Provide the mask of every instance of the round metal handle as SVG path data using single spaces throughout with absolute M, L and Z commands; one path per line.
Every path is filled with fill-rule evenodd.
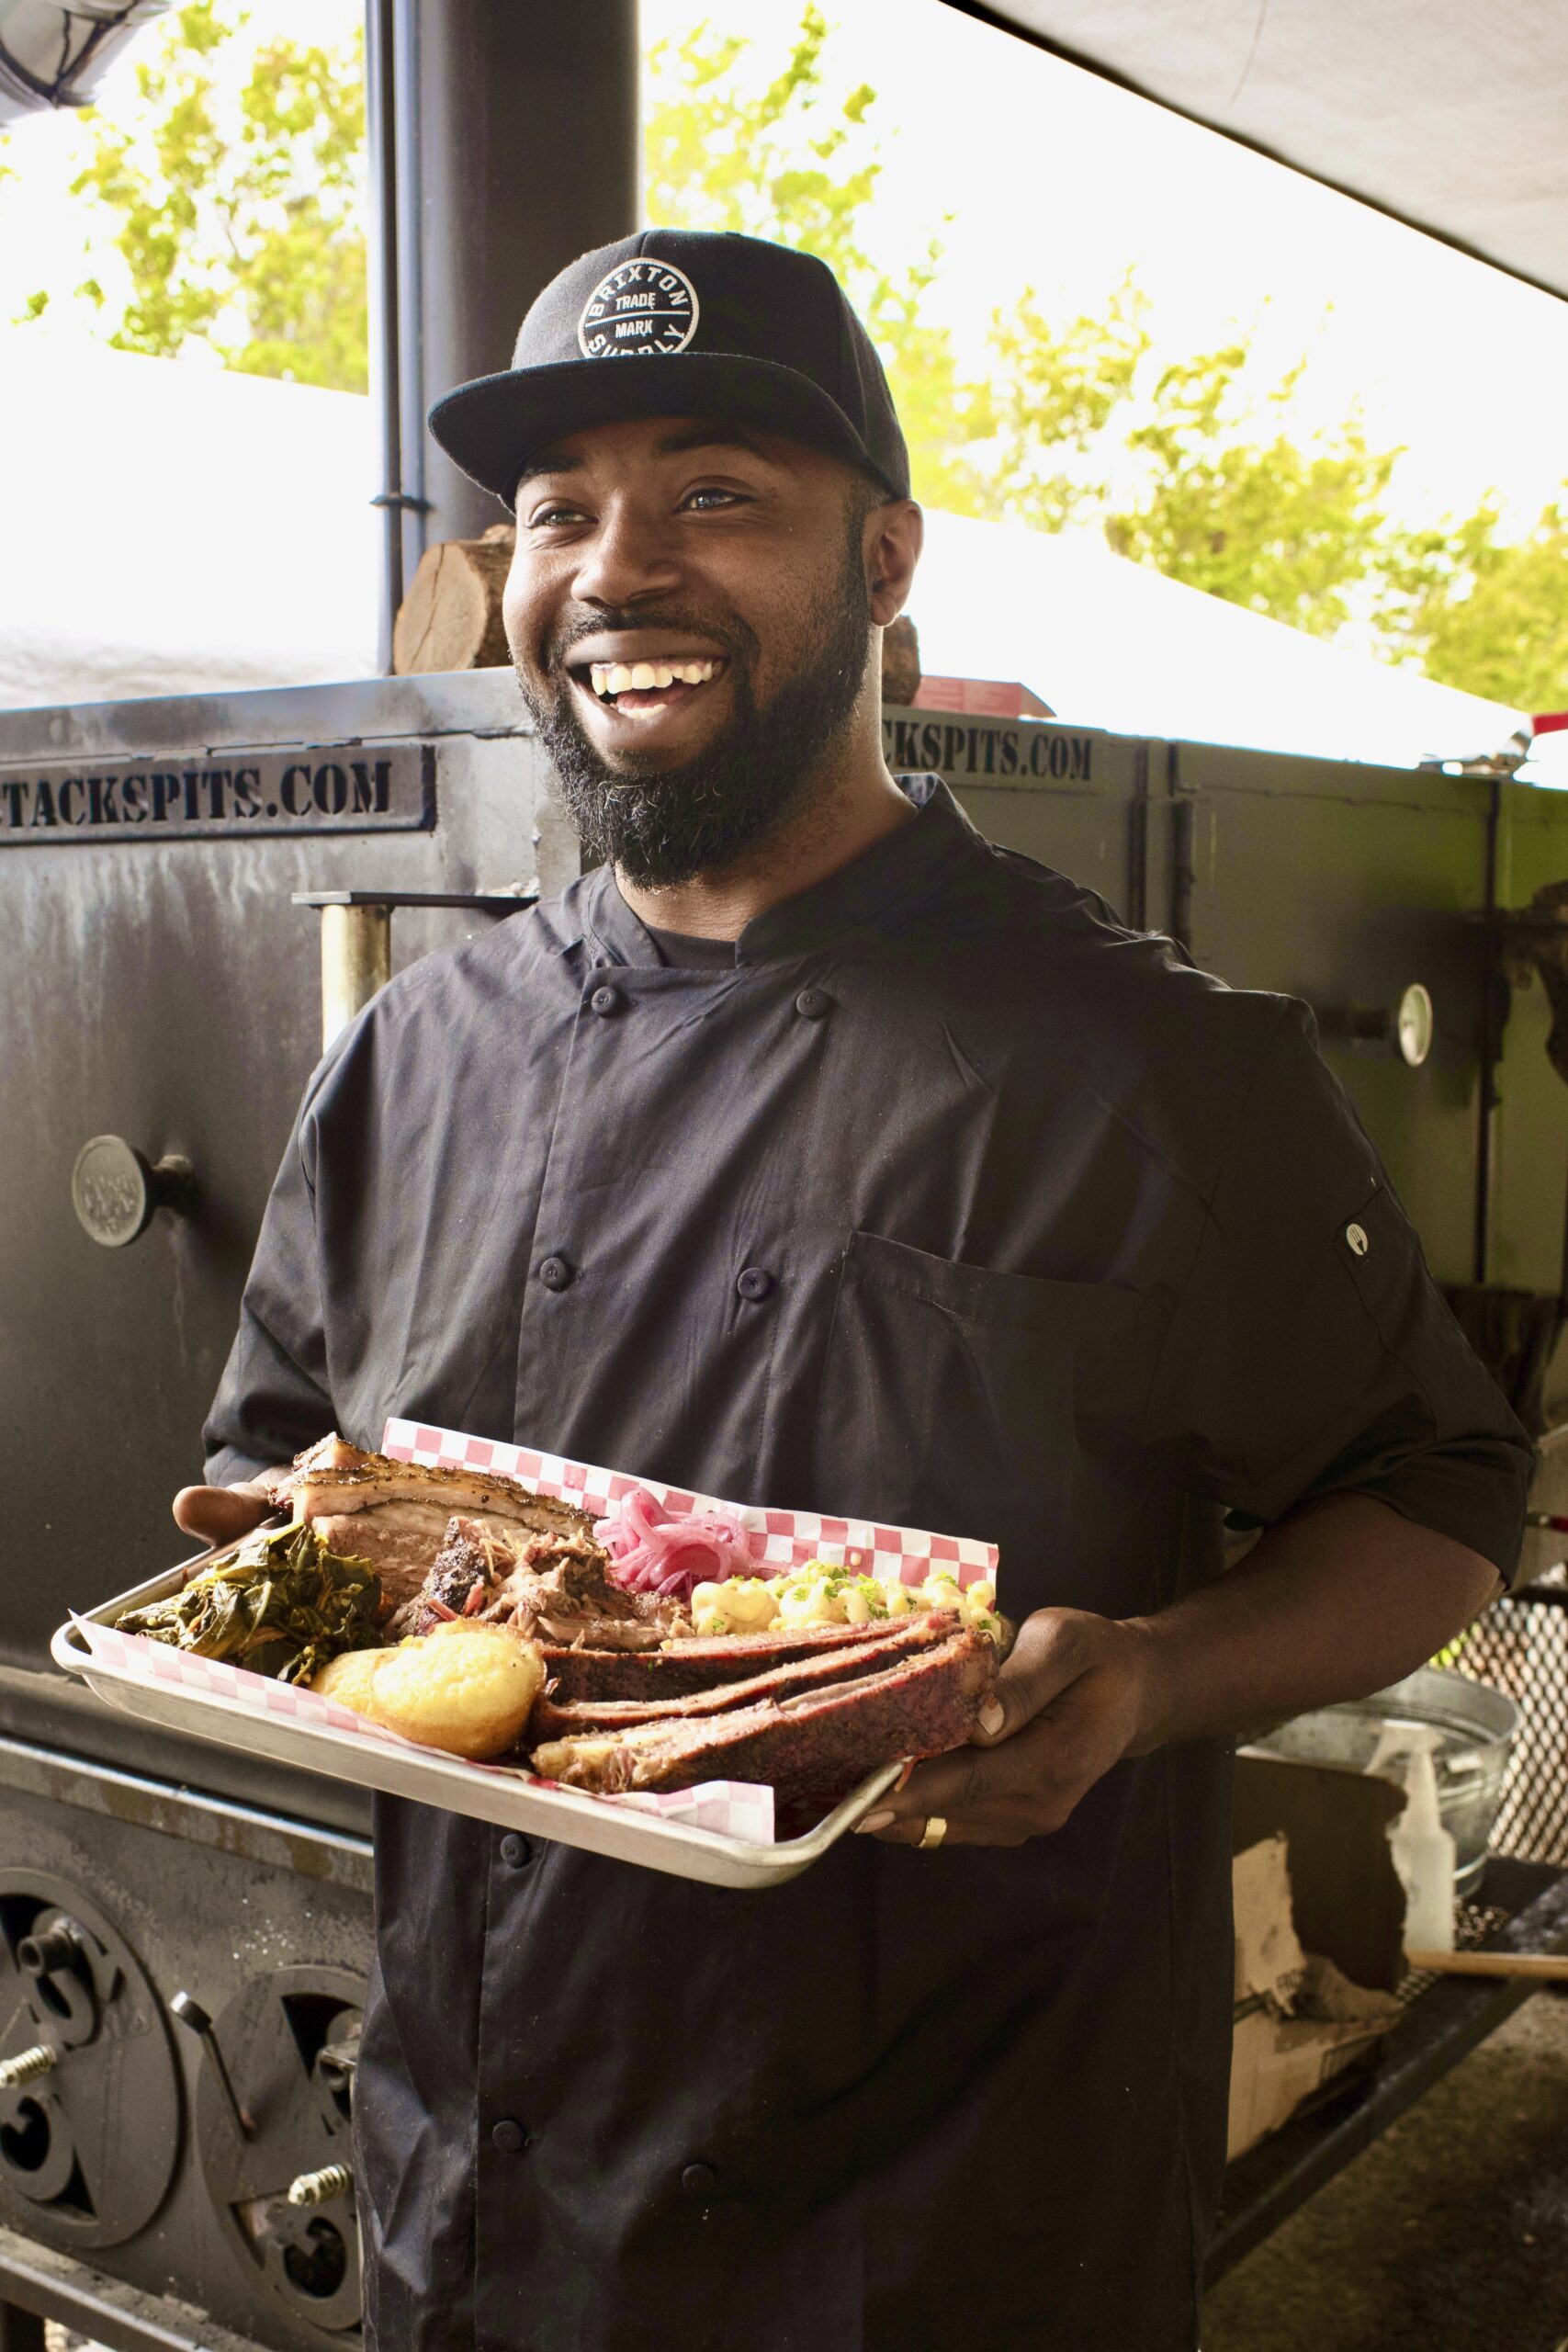
M 90 1239 L 106 1248 L 124 1248 L 145 1232 L 159 1206 L 184 1216 L 192 1214 L 195 1204 L 195 1173 L 188 1160 L 172 1154 L 152 1165 L 141 1151 L 119 1136 L 108 1135 L 91 1138 L 77 1155 L 71 1180 L 72 1203 L 79 1222 Z

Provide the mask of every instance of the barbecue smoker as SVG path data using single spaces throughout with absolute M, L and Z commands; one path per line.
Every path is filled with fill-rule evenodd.
M 0 897 L 10 947 L 7 1044 L 0 1076 L 7 1213 L 0 1236 L 13 1427 L 0 1698 L 0 2293 L 119 2346 L 350 2346 L 360 2312 L 348 2132 L 358 2018 L 371 1936 L 367 1805 L 348 1790 L 119 1717 L 47 1667 L 46 1641 L 68 1605 L 85 1607 L 164 1567 L 178 1550 L 168 1498 L 198 1468 L 198 1429 L 229 1342 L 254 1230 L 321 1036 L 403 963 L 493 925 L 578 868 L 509 671 L 484 671 L 346 685 L 0 715 Z M 1500 978 L 1517 944 L 1502 913 L 1568 867 L 1568 801 L 1494 777 L 1385 770 L 1115 737 L 1067 726 L 888 710 L 894 763 L 941 771 L 985 831 L 1096 887 L 1133 922 L 1170 932 L 1228 980 L 1305 996 L 1446 1283 L 1557 1295 L 1563 1206 L 1562 1101 L 1548 1060 L 1545 993 Z M 19 2312 L 0 2344 L 37 2345 Z
M 0 2352 L 41 2352 L 43 2313 L 124 2352 L 347 2352 L 359 2339 L 358 2263 L 348 2128 L 371 1925 L 368 1806 L 349 1789 L 118 1716 L 47 1665 L 58 1620 L 165 1567 L 178 1548 L 167 1504 L 198 1468 L 198 1429 L 223 1361 L 265 1194 L 321 1042 L 397 967 L 485 929 L 570 878 L 578 861 L 508 673 L 490 670 L 264 693 L 0 713 L 0 924 L 8 945 L 0 1091 L 0 1292 L 11 1429 L 0 1682 Z M 1097 887 L 1131 922 L 1168 930 L 1226 979 L 1305 996 L 1446 1283 L 1556 1300 L 1563 1216 L 1562 1103 L 1547 1062 L 1544 992 L 1505 981 L 1531 937 L 1501 920 L 1568 867 L 1568 803 L 1490 776 L 1383 771 L 896 708 L 886 730 L 894 764 L 942 772 L 986 831 Z M 452 384 L 504 364 L 515 320 L 564 261 L 636 225 L 637 51 L 633 0 L 563 14 L 537 0 L 370 0 L 378 385 L 385 447 L 387 629 L 426 543 L 476 538 L 498 511 L 424 443 L 424 408 Z M 0 0 L 4 23 L 145 13 Z

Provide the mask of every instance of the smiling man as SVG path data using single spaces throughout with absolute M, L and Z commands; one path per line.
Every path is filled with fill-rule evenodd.
M 758 852 L 769 877 L 762 894 L 782 898 L 851 859 L 912 812 L 880 756 L 880 662 L 872 659 L 874 628 L 897 616 L 921 543 L 919 509 L 841 460 L 780 434 L 703 419 L 649 418 L 596 426 L 534 453 L 514 490 L 519 543 L 504 606 L 521 682 L 579 830 L 634 890 L 670 895 L 698 882 L 702 928 L 712 933 L 714 888 L 741 891 L 739 906 L 754 904 Z
M 378 1950 L 355 2105 L 370 2343 L 390 2352 L 1193 2352 L 1203 2253 L 1223 2162 L 1230 2019 L 1229 1758 L 1235 1734 L 1412 1668 L 1488 1600 L 1516 1554 L 1529 1448 L 1438 1298 L 1370 1145 L 1289 1001 L 1226 989 L 1061 876 L 981 840 L 935 778 L 892 778 L 880 752 L 878 633 L 903 604 L 920 541 L 902 439 L 875 355 L 829 274 L 812 259 L 750 241 L 651 231 L 573 264 L 530 311 L 512 370 L 455 392 L 434 413 L 437 438 L 518 517 L 506 617 L 522 689 L 597 865 L 562 897 L 393 980 L 315 1073 L 274 1193 L 209 1435 L 210 1487 L 180 1498 L 184 1524 L 228 1533 L 261 1509 L 247 1481 L 333 1426 L 372 1446 L 391 1413 L 461 1427 L 724 1495 L 993 1538 L 1018 1638 L 974 1746 L 920 1764 L 897 1796 L 791 1885 L 755 1896 L 702 1887 L 386 1799 L 377 1808 Z M 1265 1528 L 1246 1563 L 1219 1573 L 1225 1507 Z

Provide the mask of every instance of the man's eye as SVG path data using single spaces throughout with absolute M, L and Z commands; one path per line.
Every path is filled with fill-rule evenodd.
M 682 504 L 688 510 L 705 511 L 735 505 L 745 502 L 739 494 L 718 487 L 705 486 L 690 492 Z
M 536 511 L 528 518 L 529 527 L 536 528 L 573 522 L 581 519 L 581 511 L 565 504 L 552 504 Z

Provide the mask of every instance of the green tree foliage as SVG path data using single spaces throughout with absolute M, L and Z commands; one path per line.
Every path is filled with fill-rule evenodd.
M 1500 538 L 1495 503 L 1415 536 L 1391 523 L 1387 494 L 1401 451 L 1372 449 L 1354 412 L 1327 431 L 1302 425 L 1296 400 L 1305 362 L 1260 390 L 1246 343 L 1162 361 L 1151 348 L 1145 300 L 1130 277 L 1093 314 L 1058 324 L 1046 317 L 1032 288 L 992 320 L 984 378 L 968 379 L 927 298 L 942 272 L 941 244 L 895 255 L 870 250 L 880 157 L 871 87 L 832 88 L 825 58 L 831 28 L 810 0 L 782 68 L 759 89 L 746 81 L 747 39 L 704 25 L 652 52 L 646 139 L 648 217 L 656 221 L 767 235 L 817 253 L 841 277 L 882 350 L 910 447 L 916 495 L 955 512 L 1023 522 L 1045 531 L 1098 520 L 1114 549 L 1207 592 L 1325 638 L 1354 626 L 1391 659 L 1418 661 L 1432 676 L 1505 701 L 1541 708 L 1568 703 L 1568 518 L 1553 505 L 1524 541 Z
M 1291 408 L 1305 362 L 1288 372 L 1255 407 L 1247 397 L 1247 349 L 1236 344 L 1165 367 L 1153 386 L 1145 413 L 1126 436 L 1142 478 L 1134 501 L 1104 517 L 1111 548 L 1191 585 L 1318 636 L 1333 638 L 1352 619 L 1355 594 L 1386 559 L 1389 535 L 1384 498 L 1399 451 L 1371 451 L 1357 416 L 1301 443 L 1291 435 Z
M 94 155 L 73 187 L 118 216 L 115 243 L 129 272 L 130 294 L 108 340 L 118 348 L 169 356 L 192 340 L 208 344 L 231 368 L 359 392 L 367 385 L 367 261 L 363 227 L 364 96 L 361 55 L 278 40 L 259 47 L 242 87 L 227 90 L 212 67 L 217 54 L 248 19 L 214 0 L 191 0 L 170 19 L 156 56 L 137 69 L 138 104 L 118 122 L 95 116 Z M 100 306 L 107 300 L 96 279 L 77 290 Z
M 1114 447 L 1108 427 L 1131 396 L 1148 349 L 1145 300 L 1129 275 L 1097 316 L 1083 315 L 1060 329 L 1048 322 L 1031 287 L 1010 313 L 995 313 L 988 338 L 991 369 L 986 380 L 973 389 L 960 425 L 968 442 L 984 445 L 989 461 L 977 481 L 971 511 L 1050 531 L 1104 514 L 1111 495 Z
M 942 258 L 935 245 L 883 267 L 861 242 L 883 166 L 868 115 L 875 96 L 867 84 L 829 94 L 822 58 L 830 29 L 819 7 L 807 4 L 784 66 L 760 90 L 747 89 L 739 72 L 750 42 L 702 22 L 680 41 L 658 44 L 648 60 L 652 101 L 645 119 L 645 198 L 648 219 L 660 224 L 758 235 L 810 252 L 828 264 L 849 291 L 884 356 L 910 448 L 917 495 L 934 504 L 972 513 L 982 490 L 964 459 L 962 423 L 976 389 L 961 383 L 949 335 L 922 314 Z
M 1130 277 L 1092 314 L 1055 322 L 1030 288 L 993 319 L 982 370 L 966 374 L 938 313 L 941 241 L 914 249 L 875 204 L 884 163 L 872 86 L 831 80 L 831 26 L 817 0 L 807 0 L 784 62 L 759 84 L 748 39 L 705 23 L 650 54 L 645 139 L 647 216 L 657 222 L 758 233 L 817 253 L 847 286 L 886 360 L 911 452 L 916 494 L 935 506 L 1052 529 L 1098 522 L 1118 551 L 1216 595 L 1326 638 L 1353 625 L 1392 659 L 1417 662 L 1435 678 L 1537 710 L 1568 705 L 1568 507 L 1552 504 L 1524 538 L 1505 537 L 1495 501 L 1420 533 L 1391 525 L 1387 495 L 1399 452 L 1370 448 L 1359 416 L 1312 433 L 1298 419 L 1299 367 L 1260 389 L 1246 342 L 1172 359 L 1152 350 L 1145 301 Z M 362 390 L 367 379 L 362 65 L 358 54 L 281 40 L 257 45 L 243 75 L 231 69 L 247 17 L 232 0 L 186 0 L 137 74 L 136 102 L 92 116 L 93 155 L 74 185 L 112 223 L 127 286 L 105 292 L 103 269 L 74 288 L 118 347 L 166 356 L 201 343 L 233 368 Z M 42 316 L 51 298 L 46 287 L 26 300 L 21 320 Z
M 1380 618 L 1387 639 L 1436 679 L 1537 713 L 1568 707 L 1568 513 L 1561 503 L 1550 503 L 1524 538 L 1502 537 L 1496 503 L 1488 499 L 1468 520 L 1405 538 L 1383 579 Z

